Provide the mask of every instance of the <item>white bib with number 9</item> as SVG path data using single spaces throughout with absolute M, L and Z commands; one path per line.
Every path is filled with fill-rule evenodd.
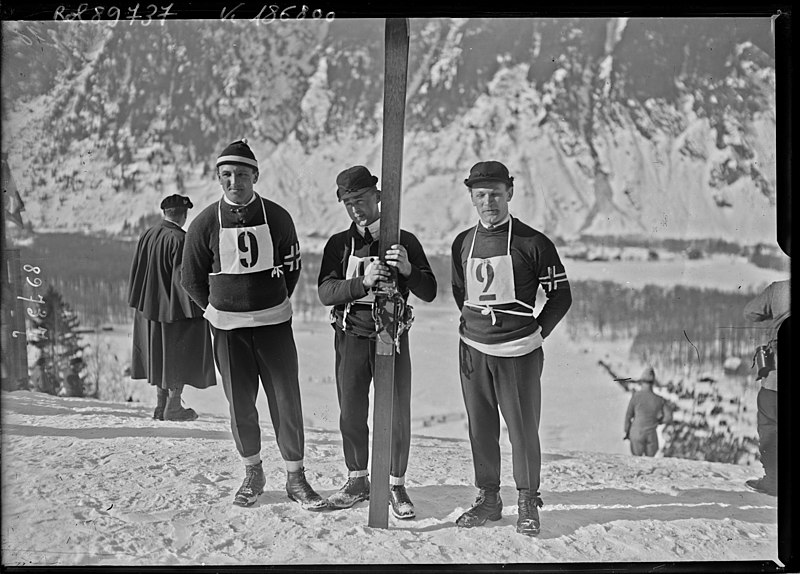
M 220 219 L 219 242 L 220 274 L 248 274 L 273 269 L 273 246 L 269 227 L 266 221 L 265 211 L 265 224 L 246 227 L 222 228 Z M 261 202 L 261 198 L 257 196 L 257 201 Z

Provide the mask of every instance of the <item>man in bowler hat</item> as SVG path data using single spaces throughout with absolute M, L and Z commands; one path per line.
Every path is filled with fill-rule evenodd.
M 483 161 L 474 165 L 464 182 L 478 217 L 477 224 L 458 234 L 452 245 L 452 292 L 460 312 L 460 376 L 467 413 L 476 484 L 479 494 L 473 506 L 456 520 L 457 526 L 467 528 L 481 526 L 488 520 L 501 520 L 503 506 L 500 494 L 499 410 L 506 422 L 512 447 L 513 474 L 518 494 L 517 532 L 531 537 L 540 532 L 539 508 L 543 505 L 540 493 L 541 450 L 539 436 L 544 342 L 569 309 L 572 301 L 569 282 L 555 247 L 548 237 L 509 214 L 509 203 L 514 195 L 513 179 L 505 165 L 497 161 Z M 539 285 L 548 298 L 537 314 L 533 309 Z
M 406 301 L 410 293 L 429 303 L 436 297 L 437 283 L 419 240 L 411 233 L 401 229 L 399 244 L 392 245 L 382 262 L 379 251 L 380 221 L 380 191 L 377 187 L 378 178 L 370 173 L 366 167 L 358 165 L 342 171 L 337 178 L 337 198 L 344 206 L 352 222 L 349 228 L 330 237 L 324 249 L 318 281 L 319 298 L 323 304 L 332 306 L 332 320 L 334 331 L 335 370 L 345 462 L 348 470 L 348 479 L 341 489 L 327 499 L 332 508 L 349 508 L 358 502 L 369 498 L 370 486 L 367 467 L 369 455 L 369 391 L 375 368 L 376 327 L 372 314 L 373 290 L 379 283 L 388 279 L 391 266 L 398 271 L 398 289 Z M 405 475 L 408 464 L 410 441 L 411 365 L 409 350 L 409 334 L 407 330 L 399 336 L 399 351 L 395 355 L 395 393 L 393 403 L 391 464 L 389 480 L 391 512 L 398 519 L 413 519 L 416 511 L 405 488 Z

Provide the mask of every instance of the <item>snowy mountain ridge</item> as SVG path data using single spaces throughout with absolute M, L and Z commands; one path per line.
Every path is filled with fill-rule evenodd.
M 507 164 L 516 181 L 512 212 L 548 234 L 567 240 L 588 236 L 721 239 L 745 245 L 773 241 L 775 225 L 775 74 L 767 20 L 630 20 L 622 18 L 577 20 L 412 19 L 403 188 L 403 225 L 429 244 L 442 247 L 475 218 L 462 182 L 474 162 L 495 158 Z M 26 80 L 4 97 L 9 119 L 4 140 L 33 228 L 136 233 L 168 192 L 188 193 L 199 206 L 220 195 L 211 170 L 221 143 L 247 135 L 261 163 L 260 192 L 284 205 L 292 213 L 301 236 L 313 239 L 343 228 L 348 222 L 334 195 L 336 173 L 353 164 L 364 164 L 380 176 L 383 53 L 382 19 L 256 27 L 243 22 L 173 22 L 160 29 L 87 27 L 79 37 L 70 27 L 36 22 L 52 43 L 37 62 L 24 59 L 26 47 L 9 34 L 4 74 L 16 72 Z M 109 207 L 86 217 L 87 207 L 97 200 Z M 48 66 L 56 66 L 56 81 L 41 80 Z M 249 32 L 227 41 L 236 25 Z

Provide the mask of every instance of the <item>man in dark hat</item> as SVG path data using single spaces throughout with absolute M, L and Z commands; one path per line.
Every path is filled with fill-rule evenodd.
M 624 440 L 630 440 L 631 453 L 636 456 L 644 455 L 652 457 L 659 451 L 659 443 L 657 428 L 659 424 L 665 424 L 672 421 L 672 408 L 667 400 L 653 392 L 653 387 L 656 382 L 653 366 L 647 366 L 637 381 L 641 388 L 632 395 L 627 408 L 624 423 Z
M 496 161 L 483 161 L 473 166 L 465 183 L 479 219 L 476 225 L 460 233 L 452 244 L 452 291 L 460 313 L 460 376 L 468 419 L 476 485 L 480 491 L 475 504 L 457 519 L 456 526 L 468 528 L 482 525 L 488 520 L 499 520 L 502 515 L 500 488 L 499 407 L 507 426 L 512 447 L 513 472 L 518 492 L 519 512 L 516 529 L 523 535 L 536 536 L 540 529 L 539 507 L 543 504 L 539 493 L 541 460 L 539 429 L 541 406 L 540 378 L 543 366 L 543 341 L 568 311 L 572 300 L 566 273 L 553 243 L 543 234 L 510 215 L 509 204 L 513 196 L 513 179 L 504 165 Z M 548 299 L 537 315 L 534 311 L 536 293 L 540 284 Z
M 744 318 L 759 325 L 763 330 L 763 343 L 757 351 L 754 361 L 758 366 L 756 379 L 761 385 L 757 397 L 757 429 L 759 440 L 760 461 L 764 469 L 764 476 L 757 479 L 750 479 L 745 482 L 746 486 L 755 491 L 777 497 L 778 471 L 778 436 L 778 410 L 777 339 L 780 326 L 790 316 L 791 298 L 790 280 L 772 282 L 768 287 L 747 303 L 744 310 Z
M 182 228 L 193 205 L 188 197 L 175 194 L 163 199 L 160 205 L 164 219 L 143 233 L 138 242 L 130 273 L 128 296 L 128 304 L 135 309 L 133 332 L 131 379 L 147 379 L 157 390 L 157 403 L 152 417 L 157 420 L 178 421 L 194 421 L 198 415 L 193 409 L 182 407 L 182 391 L 185 384 L 201 389 L 216 385 L 210 331 L 199 307 L 193 303 L 180 284 L 181 266 L 186 232 Z
M 380 220 L 380 192 L 376 185 L 379 179 L 363 166 L 352 166 L 337 176 L 337 197 L 343 204 L 352 222 L 349 228 L 330 237 L 324 249 L 318 281 L 319 298 L 323 304 L 332 306 L 332 321 L 334 330 L 335 370 L 345 461 L 348 471 L 348 480 L 340 490 L 329 497 L 328 504 L 335 508 L 348 508 L 369 497 L 370 486 L 368 478 L 369 438 L 368 416 L 370 386 L 374 373 L 376 327 L 372 315 L 373 287 L 390 277 L 390 265 L 398 271 L 398 288 L 406 301 L 410 293 L 427 302 L 433 301 L 437 291 L 436 281 L 421 244 L 413 234 L 401 229 L 400 242 L 387 251 L 385 261 L 381 261 L 379 250 Z M 391 509 L 394 516 L 402 520 L 415 517 L 414 507 L 405 489 L 405 475 L 408 463 L 410 442 L 411 365 L 407 330 L 399 338 L 399 350 L 395 355 L 395 390 L 392 421 L 392 456 L 389 481 Z
M 327 508 L 326 502 L 307 482 L 304 472 L 304 434 L 296 348 L 292 328 L 292 307 L 289 299 L 297 284 L 301 268 L 299 244 L 292 218 L 283 207 L 255 193 L 254 185 L 259 179 L 258 163 L 245 139 L 228 145 L 217 159 L 216 166 L 223 197 L 205 208 L 189 227 L 185 246 L 182 284 L 194 301 L 203 308 L 213 331 L 215 360 L 222 377 L 224 390 L 230 405 L 231 427 L 237 450 L 245 464 L 245 478 L 234 499 L 235 505 L 252 506 L 263 491 L 266 481 L 260 456 L 261 439 L 256 402 L 260 380 L 266 394 L 278 445 L 287 470 L 286 490 L 289 498 L 308 510 L 317 511 Z

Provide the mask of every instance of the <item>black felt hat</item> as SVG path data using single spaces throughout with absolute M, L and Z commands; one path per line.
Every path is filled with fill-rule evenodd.
M 338 175 L 336 180 L 337 186 L 337 196 L 340 201 L 349 198 L 357 197 L 369 191 L 377 191 L 377 187 L 378 177 L 371 174 L 367 167 L 358 165 L 349 168 L 343 171 Z
M 478 183 L 493 181 L 505 183 L 510 186 L 513 185 L 514 178 L 508 174 L 509 172 L 505 165 L 497 161 L 489 160 L 491 161 L 478 162 L 471 168 L 469 176 L 464 182 L 466 186 L 471 187 Z
M 173 194 L 163 199 L 160 205 L 160 209 L 175 208 L 184 208 L 189 209 L 193 207 L 192 203 L 188 197 L 179 195 L 177 194 Z

